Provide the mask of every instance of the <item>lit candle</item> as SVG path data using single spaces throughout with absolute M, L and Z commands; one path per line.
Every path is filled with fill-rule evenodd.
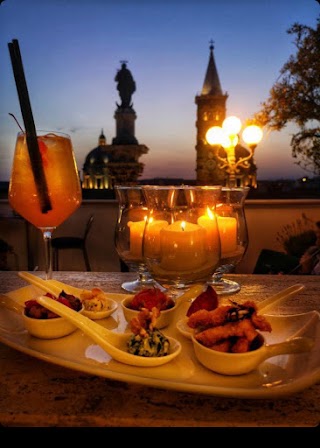
M 235 252 L 237 249 L 237 222 L 236 218 L 232 217 L 228 217 L 218 216 L 217 218 L 219 231 L 220 235 L 221 245 L 221 254 L 223 258 L 229 253 Z
M 198 218 L 197 223 L 202 227 L 206 229 L 206 239 L 209 250 L 210 249 L 217 247 L 218 241 L 217 235 L 218 231 L 217 222 L 215 218 L 215 214 L 211 211 L 209 207 L 207 207 L 207 214 L 203 215 Z
M 169 225 L 167 221 L 163 220 L 155 220 L 151 217 L 148 222 L 145 236 L 144 251 L 144 255 L 147 257 L 156 257 L 160 255 L 160 233 L 161 229 Z
M 160 230 L 161 258 L 160 267 L 166 270 L 183 271 L 197 269 L 205 263 L 207 258 L 206 253 L 206 230 L 195 224 L 183 221 L 177 221 Z
M 146 217 L 145 220 L 141 221 L 130 221 L 128 222 L 128 226 L 130 229 L 130 257 L 138 259 L 142 259 L 142 245 L 143 235 L 146 221 Z
M 221 256 L 225 257 L 226 254 L 233 252 L 237 250 L 237 223 L 236 218 L 232 217 L 223 217 L 217 215 L 217 222 L 220 236 L 221 248 Z M 212 211 L 207 207 L 207 213 L 198 218 L 198 224 L 203 227 L 207 230 L 207 243 L 210 248 L 215 240 L 215 233 L 217 230 L 216 223 L 214 219 L 214 215 Z

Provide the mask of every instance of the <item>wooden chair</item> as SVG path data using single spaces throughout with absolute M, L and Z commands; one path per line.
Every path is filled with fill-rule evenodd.
M 91 215 L 88 220 L 86 224 L 84 232 L 83 237 L 68 236 L 60 237 L 56 237 L 52 238 L 53 262 L 53 270 L 59 270 L 59 251 L 69 249 L 79 249 L 82 251 L 85 263 L 86 269 L 87 271 L 91 271 L 91 268 L 86 247 L 86 241 L 94 220 L 94 215 Z

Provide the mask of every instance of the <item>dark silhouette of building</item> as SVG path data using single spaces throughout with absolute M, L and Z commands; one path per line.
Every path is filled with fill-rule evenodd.
M 149 151 L 146 145 L 140 144 L 135 136 L 135 126 L 136 114 L 133 108 L 132 99 L 132 95 L 136 89 L 136 85 L 131 73 L 127 68 L 125 62 L 122 62 L 122 66 L 116 75 L 115 79 L 121 100 L 121 104 L 116 103 L 117 107 L 114 117 L 116 121 L 116 136 L 112 140 L 112 144 L 108 146 L 106 138 L 102 130 L 99 137 L 98 146 L 91 150 L 86 157 L 83 167 L 83 181 L 82 186 L 84 190 L 89 189 L 102 190 L 106 189 L 113 190 L 115 184 L 132 184 L 137 183 L 139 178 L 143 173 L 144 164 L 139 162 L 139 158 Z
M 196 126 L 197 130 L 196 145 L 196 177 L 198 185 L 212 185 L 216 184 L 225 185 L 227 176 L 226 172 L 219 167 L 220 162 L 216 155 L 216 150 L 220 151 L 223 157 L 223 149 L 216 146 L 211 146 L 206 140 L 206 134 L 209 128 L 213 126 L 221 126 L 226 116 L 226 104 L 228 97 L 227 93 L 223 94 L 213 52 L 214 48 L 213 41 L 210 41 L 210 50 L 209 61 L 201 93 L 194 98 L 197 105 L 197 117 Z M 253 159 L 251 159 L 249 168 L 243 168 L 239 167 L 239 172 L 237 176 L 237 183 L 242 186 L 248 185 L 256 186 L 256 173 L 257 169 Z M 249 155 L 249 150 L 239 144 L 235 148 L 236 156 L 236 160 Z

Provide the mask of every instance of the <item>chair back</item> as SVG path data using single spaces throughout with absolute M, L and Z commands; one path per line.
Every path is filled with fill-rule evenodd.
M 94 217 L 94 215 L 91 215 L 88 220 L 86 225 L 83 239 L 84 241 L 85 242 L 91 228 L 93 223 Z

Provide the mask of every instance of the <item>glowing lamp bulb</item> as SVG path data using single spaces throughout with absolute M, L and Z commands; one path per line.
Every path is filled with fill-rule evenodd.
M 228 116 L 224 121 L 222 125 L 223 130 L 229 135 L 235 135 L 239 133 L 241 128 L 241 121 L 238 117 L 234 116 Z
M 263 134 L 263 133 L 260 127 L 256 125 L 250 125 L 245 128 L 242 133 L 242 137 L 245 143 L 249 145 L 256 145 L 262 140 Z
M 214 126 L 210 128 L 209 128 L 207 132 L 206 133 L 206 138 L 207 142 L 211 145 L 220 145 L 223 139 L 223 131 L 221 127 L 219 126 Z

